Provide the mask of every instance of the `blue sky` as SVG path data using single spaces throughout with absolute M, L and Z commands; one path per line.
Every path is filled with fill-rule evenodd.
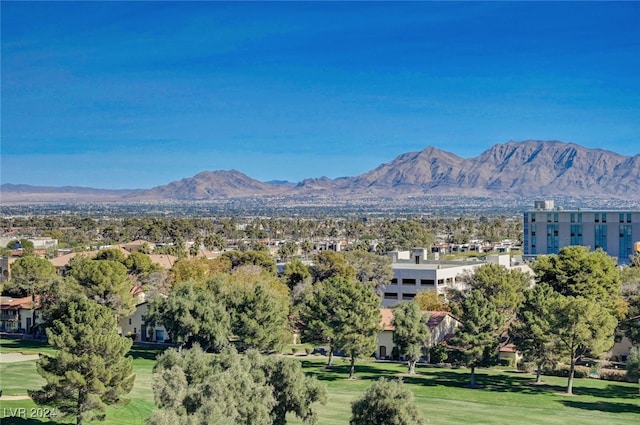
M 475 156 L 497 143 L 526 139 L 557 140 L 634 155 L 640 153 L 640 3 L 524 2 L 291 3 L 157 2 L 2 2 L 1 182 L 52 186 L 75 185 L 103 188 L 147 188 L 191 176 L 203 170 L 236 169 L 260 181 L 359 175 L 403 153 L 434 146 L 466 158 Z

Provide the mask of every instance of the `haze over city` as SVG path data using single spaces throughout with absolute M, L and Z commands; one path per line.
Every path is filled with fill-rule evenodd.
M 473 157 L 497 143 L 526 139 L 559 140 L 634 156 L 639 153 L 640 115 L 640 27 L 640 3 L 463 2 L 379 3 L 71 2 L 2 2 L 2 182 L 54 186 L 73 185 L 103 188 L 147 188 L 194 175 L 202 170 L 237 169 L 256 179 L 298 181 L 305 178 L 351 176 L 368 171 L 404 152 L 417 151 L 431 145 L 464 157 Z

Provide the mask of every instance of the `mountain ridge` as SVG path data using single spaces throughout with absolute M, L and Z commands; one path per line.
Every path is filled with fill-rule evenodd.
M 603 149 L 588 149 L 572 142 L 528 140 L 519 142 L 513 141 L 496 144 L 474 158 L 464 158 L 429 145 L 421 151 L 403 153 L 371 170 L 356 176 L 332 179 L 325 176 L 305 179 L 297 183 L 263 182 L 256 180 L 237 170 L 202 171 L 193 176 L 148 189 L 114 190 L 71 187 L 60 188 L 7 184 L 0 186 L 2 202 L 35 201 L 39 198 L 50 201 L 59 195 L 60 200 L 98 199 L 127 201 L 208 200 L 269 196 L 331 196 L 340 198 L 421 196 L 428 195 L 528 197 L 561 195 L 590 196 L 615 199 L 640 199 L 640 155 L 627 156 Z

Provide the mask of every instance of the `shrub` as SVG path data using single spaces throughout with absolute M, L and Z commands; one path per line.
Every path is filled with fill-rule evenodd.
M 558 366 L 554 368 L 546 368 L 542 371 L 544 375 L 564 377 L 568 377 L 570 370 L 570 365 L 558 365 Z M 585 378 L 589 377 L 591 372 L 591 368 L 586 366 L 575 366 L 574 375 L 575 378 Z
M 306 347 L 305 350 L 306 355 L 310 355 L 312 352 L 313 351 L 312 348 Z
M 533 362 L 529 362 L 521 360 L 517 365 L 517 369 L 526 373 L 533 373 L 536 369 L 537 366 Z
M 438 344 L 430 348 L 429 352 L 430 358 L 430 362 L 435 364 L 439 363 L 443 363 L 447 360 L 448 356 L 448 351 L 446 347 L 442 344 Z
M 296 354 L 298 350 L 297 349 L 296 347 L 291 347 L 291 354 L 294 355 Z
M 513 359 L 506 358 L 502 358 L 498 360 L 500 366 L 507 367 L 512 367 L 513 365 Z
M 627 382 L 627 374 L 625 370 L 613 369 L 606 369 L 602 368 L 599 372 L 599 378 L 602 380 L 621 382 Z
M 349 425 L 385 425 L 389 424 L 404 425 L 426 425 L 426 420 L 415 404 L 413 393 L 403 385 L 401 380 L 395 381 L 388 381 L 381 377 L 378 381 L 368 388 L 363 396 L 352 403 L 352 415 Z

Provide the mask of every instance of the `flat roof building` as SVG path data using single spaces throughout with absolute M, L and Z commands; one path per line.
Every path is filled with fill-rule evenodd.
M 509 255 L 489 255 L 484 260 L 473 257 L 463 260 L 444 261 L 439 259 L 438 253 L 429 255 L 429 250 L 420 248 L 409 251 L 393 251 L 388 254 L 392 259 L 393 280 L 383 288 L 382 307 L 391 307 L 402 301 L 410 301 L 421 291 L 435 290 L 440 294 L 444 294 L 446 288 L 457 289 L 464 289 L 465 284 L 463 276 L 477 268 L 488 263 L 500 264 L 510 269 L 511 260 Z
M 535 257 L 539 255 L 557 254 L 562 247 L 578 245 L 585 246 L 592 250 L 600 248 L 607 252 L 610 256 L 618 258 L 618 264 L 627 264 L 634 251 L 634 243 L 640 240 L 640 211 L 624 210 L 596 210 L 584 209 L 566 210 L 554 207 L 553 201 L 536 201 L 533 209 L 523 212 L 523 252 L 525 257 Z

